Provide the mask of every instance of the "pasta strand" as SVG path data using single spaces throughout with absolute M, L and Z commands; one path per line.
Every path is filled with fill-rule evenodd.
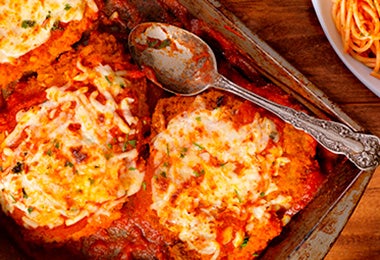
M 380 5 L 379 0 L 333 0 L 332 15 L 335 25 L 341 36 L 343 44 L 344 51 L 368 67 L 373 69 L 371 75 L 380 79 Z

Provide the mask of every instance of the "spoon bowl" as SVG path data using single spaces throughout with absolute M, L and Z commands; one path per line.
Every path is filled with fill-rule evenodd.
M 161 85 L 161 87 L 170 92 L 182 95 L 194 95 L 199 93 L 211 86 L 217 77 L 217 65 L 215 57 L 210 47 L 206 44 L 196 35 L 167 24 L 153 23 L 143 23 L 132 30 L 129 36 L 129 44 L 131 53 L 137 63 L 141 66 L 152 69 L 156 78 L 152 80 Z
M 380 157 L 380 139 L 376 136 L 352 131 L 349 127 L 341 123 L 314 118 L 304 113 L 268 100 L 237 85 L 218 73 L 216 60 L 212 49 L 201 39 L 188 31 L 172 25 L 152 22 L 139 24 L 129 34 L 128 42 L 131 54 L 135 61 L 145 70 L 148 78 L 164 89 L 175 94 L 189 96 L 198 94 L 211 87 L 227 91 L 246 99 L 262 107 L 275 114 L 286 122 L 291 124 L 296 128 L 304 131 L 309 134 L 324 147 L 337 154 L 343 154 L 359 168 L 363 170 L 373 169 L 379 165 Z

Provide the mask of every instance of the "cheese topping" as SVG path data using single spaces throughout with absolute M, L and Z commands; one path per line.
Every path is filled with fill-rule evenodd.
M 170 121 L 165 131 L 158 134 L 154 141 L 153 151 L 155 172 L 153 180 L 153 200 L 152 209 L 156 210 L 161 223 L 174 233 L 192 249 L 197 250 L 200 254 L 209 255 L 216 259 L 223 244 L 231 243 L 235 248 L 242 245 L 246 237 L 254 233 L 254 228 L 268 224 L 273 213 L 280 209 L 290 209 L 292 198 L 286 194 L 280 193 L 273 179 L 276 175 L 279 167 L 289 162 L 288 158 L 284 157 L 282 149 L 277 143 L 279 134 L 273 121 L 257 114 L 251 123 L 236 128 L 227 115 L 231 115 L 227 109 L 223 107 L 212 110 L 203 109 L 202 103 L 197 96 L 198 108 L 190 112 L 185 112 Z M 242 225 L 228 226 L 227 218 L 230 222 L 245 223 Z M 268 145 L 272 139 L 274 145 Z
M 46 42 L 49 38 L 52 30 L 57 27 L 57 23 L 61 22 L 68 23 L 75 20 L 82 20 L 84 13 L 87 6 L 97 13 L 97 7 L 93 0 L 67 0 L 63 1 L 49 0 L 30 0 L 26 1 L 18 0 L 4 0 L 0 5 L 0 63 L 11 62 L 15 59 L 23 55 Z
M 114 71 L 108 66 L 100 65 L 92 70 L 77 64 L 81 72 L 75 79 L 77 81 L 62 87 L 51 87 L 46 90 L 47 101 L 42 104 L 20 112 L 16 116 L 17 124 L 15 128 L 0 145 L 1 162 L 0 201 L 5 211 L 12 213 L 16 208 L 24 213 L 23 220 L 26 227 L 47 226 L 51 228 L 64 224 L 71 225 L 86 217 L 99 213 L 109 214 L 115 206 L 126 201 L 127 197 L 137 192 L 142 185 L 144 174 L 137 163 L 138 155 L 136 148 L 136 140 L 130 139 L 136 132 L 134 127 L 138 120 L 130 111 L 130 106 L 135 100 L 129 97 L 120 96 L 123 89 L 130 84 L 125 78 L 126 71 Z

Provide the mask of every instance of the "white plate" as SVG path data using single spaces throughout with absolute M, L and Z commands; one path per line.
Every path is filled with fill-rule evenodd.
M 372 70 L 350 56 L 343 51 L 343 45 L 341 37 L 337 30 L 333 21 L 332 14 L 332 0 L 312 0 L 312 3 L 320 23 L 330 43 L 339 57 L 351 72 L 368 88 L 378 96 L 380 97 L 380 80 L 370 75 Z

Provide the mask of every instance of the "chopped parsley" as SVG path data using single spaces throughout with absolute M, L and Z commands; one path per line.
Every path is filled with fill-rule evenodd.
M 17 201 L 15 197 L 11 194 L 10 195 L 11 199 L 12 197 L 12 201 L 13 203 L 17 203 Z
M 48 156 L 52 156 L 53 153 L 51 149 L 49 148 L 46 152 L 46 153 Z
M 205 148 L 199 144 L 194 142 L 193 144 L 200 150 L 204 150 Z
M 122 148 L 122 152 L 126 152 L 128 143 L 126 142 L 124 142 Z
M 71 207 L 69 210 L 72 212 L 78 212 L 79 211 L 77 207 Z
M 124 142 L 122 148 L 122 152 L 126 152 L 127 150 L 128 145 L 129 145 L 133 148 L 136 148 L 137 141 L 135 140 L 128 140 Z
M 240 203 L 242 203 L 242 199 L 237 189 L 234 189 L 234 191 L 236 195 L 239 202 Z
M 51 29 L 53 31 L 60 30 L 64 30 L 64 28 L 60 26 L 60 21 L 58 20 L 59 21 L 55 21 Z
M 220 167 L 224 167 L 228 162 L 224 162 L 226 163 L 220 163 L 219 165 Z
M 158 49 L 161 49 L 166 47 L 170 45 L 171 41 L 170 39 L 164 39 L 166 40 L 162 41 L 158 47 Z
M 205 170 L 203 169 L 199 171 L 195 171 L 193 172 L 196 177 L 199 177 L 205 174 Z
M 34 208 L 30 206 L 30 208 L 29 206 L 27 210 L 28 212 L 30 214 L 33 212 Z
M 16 174 L 21 173 L 23 170 L 23 164 L 21 162 L 17 162 L 15 166 L 12 168 L 12 172 Z
M 22 188 L 23 198 L 26 199 L 28 198 L 28 196 L 24 188 Z
M 128 144 L 132 146 L 134 149 L 136 146 L 137 141 L 135 140 L 128 140 Z
M 188 148 L 184 147 L 181 149 L 180 158 L 184 158 L 188 150 Z
M 245 237 L 241 245 L 240 244 L 240 248 L 243 248 L 247 246 L 249 239 L 249 237 Z
M 73 167 L 74 166 L 72 162 L 68 161 L 65 162 L 65 167 Z
M 150 48 L 161 49 L 166 47 L 170 45 L 171 41 L 171 40 L 167 38 L 168 39 L 166 39 L 162 41 L 160 41 L 156 39 L 149 39 L 148 43 L 148 47 Z
M 156 46 L 158 44 L 158 40 L 156 39 L 152 40 L 154 39 L 148 41 L 148 47 L 152 48 Z
M 23 20 L 21 26 L 21 27 L 25 29 L 33 27 L 36 25 L 36 21 L 32 20 Z
M 143 181 L 142 184 L 142 189 L 145 191 L 147 187 L 147 185 L 145 181 Z
M 46 14 L 46 19 L 50 19 L 51 17 L 51 11 L 49 9 L 47 16 Z
M 109 84 L 112 84 L 112 82 L 107 75 L 106 77 L 105 75 L 105 78 Z
M 65 10 L 67 11 L 71 9 L 71 5 L 67 3 L 66 2 L 64 9 Z
M 113 157 L 113 153 L 112 152 L 110 153 L 105 153 L 104 155 L 106 159 L 107 160 L 111 159 Z
M 58 149 L 60 148 L 60 144 L 58 140 L 54 139 L 53 144 L 54 142 L 54 146 L 57 150 Z

